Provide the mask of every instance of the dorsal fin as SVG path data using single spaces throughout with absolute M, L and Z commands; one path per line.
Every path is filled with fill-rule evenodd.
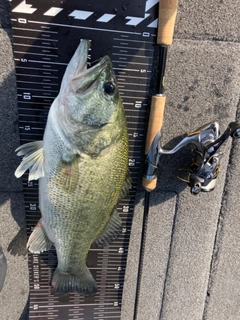
M 132 181 L 131 179 L 129 170 L 127 170 L 126 177 L 123 185 L 122 190 L 119 197 L 119 200 L 123 199 L 127 194 L 132 185 Z
M 94 244 L 95 244 L 99 247 L 103 247 L 106 246 L 118 237 L 122 230 L 122 221 L 116 209 L 114 209 L 112 215 L 112 216 L 109 222 L 105 227 L 100 235 L 95 239 Z
M 43 145 L 43 141 L 37 141 L 35 142 L 31 142 L 23 145 L 16 149 L 17 155 L 19 156 L 23 156 L 22 162 L 21 163 L 18 167 L 15 172 L 15 177 L 20 178 L 29 168 L 29 174 L 28 181 L 34 180 L 38 180 L 40 178 L 44 176 L 44 169 L 43 164 L 44 160 Z

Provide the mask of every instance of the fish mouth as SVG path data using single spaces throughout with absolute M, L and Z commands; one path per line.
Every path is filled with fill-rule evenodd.
M 110 69 L 112 68 L 112 64 L 109 57 L 105 56 L 96 64 L 90 68 L 87 68 L 88 56 L 88 52 L 91 45 L 91 40 L 81 39 L 80 43 L 66 69 L 63 79 L 62 78 L 61 91 L 65 94 L 66 89 L 63 88 L 69 88 L 69 83 L 73 92 L 79 93 L 83 93 L 93 85 L 94 85 L 98 78 L 100 77 L 102 70 L 108 67 Z
M 91 46 L 91 40 L 81 39 L 80 42 L 80 44 L 77 49 L 72 58 L 70 63 L 72 64 L 75 69 L 75 71 L 76 72 L 72 73 L 72 77 L 74 77 L 82 73 L 86 70 L 87 70 L 87 62 L 89 49 Z
M 101 74 L 103 70 L 109 67 L 109 69 L 111 68 L 112 64 L 109 57 L 108 56 L 104 56 L 99 62 L 90 68 L 83 71 L 82 72 L 82 68 L 78 74 L 79 75 L 74 76 L 71 81 L 72 90 L 78 93 L 84 93 L 94 85 L 97 85 L 97 81 Z M 86 64 L 87 66 L 87 62 L 86 60 Z
M 62 80 L 61 89 L 65 87 L 72 79 L 80 74 L 85 72 L 87 70 L 87 66 L 88 52 L 91 45 L 91 40 L 82 39 L 81 38 L 80 43 L 75 52 L 68 65 L 66 69 Z
M 99 61 L 93 65 L 88 69 L 87 66 L 87 60 L 83 63 L 76 76 L 73 77 L 72 80 L 78 79 L 79 77 L 86 76 L 86 74 L 90 73 L 94 73 L 98 74 L 101 70 L 109 64 L 112 65 L 112 64 L 109 57 L 107 55 L 102 58 L 96 61 Z

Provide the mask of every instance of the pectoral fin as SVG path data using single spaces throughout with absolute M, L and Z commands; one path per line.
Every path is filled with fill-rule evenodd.
M 43 141 L 37 141 L 35 142 L 31 142 L 23 145 L 16 149 L 16 151 L 18 156 L 23 156 L 22 162 L 21 163 L 18 167 L 15 172 L 15 177 L 20 178 L 29 168 L 29 172 L 28 181 L 34 180 L 38 180 L 40 178 L 44 176 L 44 165 L 43 167 L 44 160 L 43 145 Z
M 94 242 L 98 247 L 102 247 L 106 246 L 118 237 L 122 230 L 122 222 L 120 217 L 116 210 L 114 210 L 113 214 L 110 221 L 103 230 L 101 234 Z

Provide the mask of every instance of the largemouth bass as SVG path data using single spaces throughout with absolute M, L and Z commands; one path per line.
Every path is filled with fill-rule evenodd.
M 27 143 L 16 150 L 23 159 L 15 173 L 15 177 L 21 177 L 25 171 L 29 169 L 29 181 L 39 179 L 39 206 L 42 217 L 29 238 L 27 245 L 31 253 L 39 253 L 49 249 L 54 245 L 56 249 L 58 264 L 52 278 L 52 294 L 61 295 L 74 291 L 84 295 L 97 293 L 97 285 L 86 264 L 87 257 L 90 246 L 94 243 L 99 246 L 107 245 L 121 233 L 121 220 L 116 210 L 116 206 L 120 199 L 126 195 L 131 184 L 128 169 L 128 134 L 125 116 L 123 108 L 111 62 L 108 56 L 104 57 L 95 65 L 87 70 L 87 57 L 91 41 L 81 40 L 80 44 L 68 65 L 62 80 L 60 91 L 50 108 L 44 135 L 43 141 Z

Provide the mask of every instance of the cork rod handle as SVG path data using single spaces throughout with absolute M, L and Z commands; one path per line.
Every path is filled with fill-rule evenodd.
M 155 137 L 157 133 L 161 130 L 163 122 L 164 110 L 166 98 L 166 96 L 161 96 L 155 95 L 153 96 L 152 96 L 150 113 L 146 141 L 145 150 L 145 154 L 147 154 Z M 154 190 L 156 186 L 157 182 L 157 178 L 153 180 L 148 180 L 144 178 L 143 179 L 142 184 L 144 188 L 150 191 Z
M 160 0 L 159 7 L 159 11 L 158 30 L 157 43 L 160 44 L 167 45 L 171 45 L 173 40 L 174 27 L 176 18 L 178 2 L 178 0 Z

